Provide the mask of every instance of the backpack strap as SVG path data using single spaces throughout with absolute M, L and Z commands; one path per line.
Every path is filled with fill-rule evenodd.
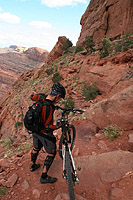
M 48 101 L 45 101 L 45 103 L 44 101 L 42 105 L 45 106 L 46 105 L 45 119 L 44 123 L 43 121 L 42 129 L 43 129 L 49 132 L 53 132 L 53 130 L 49 128 L 45 128 L 45 125 L 44 125 L 48 119 L 50 114 L 51 109 L 50 106 L 52 106 L 53 108 L 53 106 L 52 102 Z
M 46 100 L 46 95 L 44 94 L 39 94 L 41 95 L 39 99 L 39 103 L 40 101 L 42 104 L 44 97 Z

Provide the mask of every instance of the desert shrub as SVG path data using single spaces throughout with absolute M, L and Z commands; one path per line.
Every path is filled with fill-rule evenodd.
M 103 38 L 101 42 L 102 44 L 101 50 L 100 53 L 100 59 L 101 59 L 108 56 L 112 50 L 112 43 L 109 37 L 107 37 L 107 36 Z
M 85 98 L 86 101 L 88 101 L 95 98 L 98 94 L 100 94 L 99 90 L 98 89 L 97 87 L 96 89 L 96 83 L 95 83 L 91 85 L 88 83 L 84 83 L 82 89 L 82 94 Z
M 12 148 L 12 144 L 11 140 L 7 139 L 3 139 L 5 140 L 0 140 L 0 144 L 1 142 L 4 146 L 5 148 L 6 146 L 6 150 L 10 150 Z
M 60 81 L 62 77 L 60 75 L 58 71 L 57 71 L 55 72 L 54 73 L 52 79 L 53 83 L 59 82 Z
M 121 36 L 121 40 L 119 40 L 119 41 L 115 43 L 115 52 L 122 52 L 128 50 L 128 49 L 133 47 L 133 39 L 131 38 L 131 34 L 125 34 L 127 35 L 123 35 Z
M 76 53 L 80 52 L 84 50 L 84 48 L 80 46 L 76 46 L 75 53 Z
M 51 65 L 47 65 L 46 68 L 45 73 L 46 71 L 47 75 L 49 75 L 53 74 L 53 70 L 54 70 L 52 66 Z
M 115 52 L 121 52 L 122 50 L 122 44 L 120 43 L 115 43 Z
M 15 128 L 17 128 L 22 125 L 22 122 L 18 121 L 15 123 Z
M 107 56 L 110 56 L 118 52 L 123 52 L 129 49 L 129 48 L 133 48 L 133 40 L 131 36 L 131 34 L 125 34 L 127 35 L 122 35 L 120 39 L 116 41 L 114 41 L 112 42 L 108 36 L 107 38 L 107 36 L 102 39 L 101 43 L 102 45 L 100 53 L 100 59 L 101 59 Z
M 91 54 L 94 50 L 95 43 L 94 42 L 92 38 L 88 36 L 86 36 L 85 41 L 85 48 L 87 51 L 88 53 L 90 50 Z
M 8 192 L 7 188 L 4 186 L 0 186 L 0 196 L 3 196 L 7 194 Z
M 71 48 L 73 44 L 68 38 L 64 43 L 62 47 L 62 48 L 65 52 L 70 46 Z
M 27 143 L 20 143 L 18 147 L 16 148 L 16 152 L 27 150 L 31 148 L 32 148 L 32 144 L 29 142 Z
M 105 129 L 103 130 L 103 134 L 107 137 L 112 141 L 116 138 L 122 134 L 122 133 L 118 127 L 116 126 L 109 126 L 105 127 Z
M 63 101 L 64 107 L 67 108 L 73 108 L 75 103 L 74 102 L 73 98 L 70 96 L 65 100 Z

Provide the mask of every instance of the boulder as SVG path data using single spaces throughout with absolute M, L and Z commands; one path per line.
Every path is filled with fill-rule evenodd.
M 24 189 L 24 191 L 28 189 L 30 186 L 27 180 L 26 179 L 22 182 L 21 187 L 23 191 Z
M 51 52 L 49 54 L 47 60 L 47 64 L 52 64 L 53 61 L 59 57 L 62 56 L 63 52 L 64 52 L 62 48 L 64 43 L 67 39 L 65 36 L 60 36 L 58 39 L 58 40 Z
M 15 172 L 13 175 L 9 177 L 7 183 L 6 181 L 6 186 L 9 187 L 13 187 L 16 183 L 18 179 L 18 176 Z
M 128 130 L 132 130 L 133 128 L 133 104 L 132 105 L 133 99 L 133 87 L 132 85 L 115 94 L 107 99 L 102 100 L 97 103 L 91 105 L 90 108 L 87 109 L 87 115 L 86 113 L 87 118 L 97 125 L 100 129 L 102 129 L 109 125 L 112 125 L 120 127 L 121 129 Z

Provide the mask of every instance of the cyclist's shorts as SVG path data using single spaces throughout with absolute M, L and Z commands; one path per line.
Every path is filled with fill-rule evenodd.
M 33 139 L 33 145 L 35 148 L 40 150 L 43 146 L 48 154 L 55 154 L 56 152 L 56 140 L 55 136 L 51 133 L 48 133 L 48 139 L 46 134 L 46 138 L 35 133 L 32 133 Z

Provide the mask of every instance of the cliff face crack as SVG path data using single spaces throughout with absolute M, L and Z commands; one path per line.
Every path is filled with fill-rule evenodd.
M 107 5 L 105 9 L 107 12 L 109 8 L 110 7 L 114 5 L 115 4 L 109 4 L 111 5 Z
M 108 12 L 107 21 L 106 23 L 107 25 L 105 32 L 105 34 L 106 36 L 109 28 L 109 14 Z M 109 4 L 111 5 L 107 5 L 105 9 L 106 11 L 107 13 L 109 8 L 110 7 L 114 5 L 115 4 Z
M 109 28 L 109 13 L 107 17 L 107 23 L 106 21 L 107 25 L 105 32 L 105 36 L 106 36 Z

